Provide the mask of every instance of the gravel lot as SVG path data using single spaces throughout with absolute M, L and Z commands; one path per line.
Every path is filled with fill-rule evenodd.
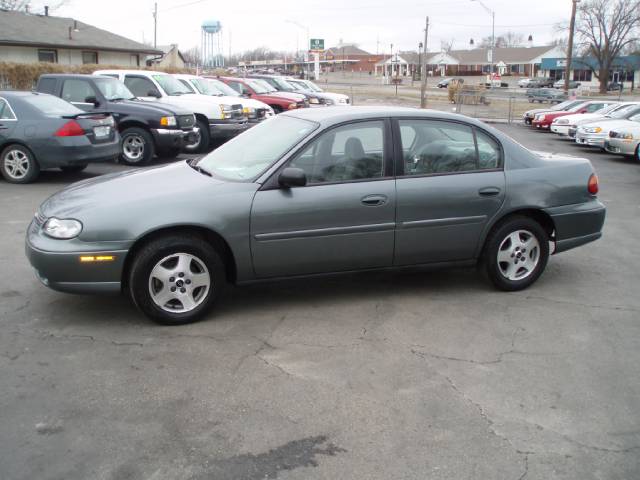
M 0 480 L 65 479 L 249 479 L 527 479 L 640 479 L 640 247 L 640 163 L 579 149 L 550 135 L 515 126 L 500 126 L 529 148 L 567 152 L 590 157 L 601 177 L 601 200 L 609 207 L 603 240 L 552 258 L 545 274 L 534 287 L 519 293 L 496 292 L 473 270 L 365 274 L 257 285 L 233 289 L 217 311 L 201 323 L 179 328 L 159 327 L 140 316 L 124 298 L 70 296 L 50 291 L 37 282 L 23 254 L 23 235 L 34 211 L 44 198 L 74 180 L 126 168 L 118 165 L 91 166 L 82 174 L 45 173 L 38 184 L 17 187 L 0 181 L 0 266 Z

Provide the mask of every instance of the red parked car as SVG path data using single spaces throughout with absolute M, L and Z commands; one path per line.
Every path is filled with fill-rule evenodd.
M 611 103 L 606 101 L 598 100 L 593 101 L 586 101 L 575 106 L 567 110 L 557 111 L 550 110 L 537 113 L 532 122 L 532 126 L 538 129 L 549 129 L 551 124 L 555 118 L 567 115 L 586 113 L 593 113 L 605 107 Z
M 238 92 L 242 95 L 261 101 L 272 107 L 275 113 L 280 113 L 284 111 L 300 108 L 305 108 L 309 106 L 308 101 L 304 95 L 291 92 L 280 92 L 264 81 L 257 79 L 234 77 L 217 77 L 222 81 Z

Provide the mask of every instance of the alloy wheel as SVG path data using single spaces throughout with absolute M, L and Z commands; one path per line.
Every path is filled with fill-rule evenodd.
M 522 280 L 530 276 L 534 271 L 540 260 L 540 245 L 536 237 L 532 233 L 527 230 L 518 230 L 509 234 L 500 244 L 497 255 L 497 261 L 500 272 L 507 280 L 516 281 Z
M 145 146 L 145 142 L 143 138 L 137 135 L 128 135 L 123 141 L 122 150 L 128 161 L 132 162 L 136 162 L 141 161 L 144 155 Z
M 196 256 L 186 253 L 176 253 L 163 258 L 156 263 L 149 276 L 149 292 L 154 303 L 165 312 L 178 313 L 185 313 L 193 310 L 204 302 L 212 286 L 211 276 L 204 262 Z
M 16 150 L 10 150 L 4 155 L 3 163 L 4 169 L 8 176 L 15 180 L 21 180 L 28 175 L 30 167 L 30 161 L 27 155 L 23 151 L 15 149 Z

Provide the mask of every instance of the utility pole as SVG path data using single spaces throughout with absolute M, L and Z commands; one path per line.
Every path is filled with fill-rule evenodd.
M 153 17 L 154 21 L 154 48 L 158 47 L 157 46 L 157 15 L 158 11 L 157 6 L 157 2 L 155 2 L 154 5 Z
M 421 99 L 420 108 L 426 108 L 426 98 L 427 76 L 427 46 L 429 23 L 429 18 L 427 15 L 426 19 L 424 43 L 423 44 L 423 54 L 420 62 L 421 74 Z
M 565 72 L 564 91 L 568 93 L 569 87 L 569 77 L 571 69 L 573 46 L 576 13 L 578 0 L 572 0 L 572 10 L 570 22 L 570 29 L 567 50 L 567 54 Z

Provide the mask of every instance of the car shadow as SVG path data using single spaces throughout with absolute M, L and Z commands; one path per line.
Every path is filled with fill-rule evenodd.
M 223 320 L 227 317 L 247 317 L 267 311 L 285 311 L 291 308 L 311 306 L 321 308 L 352 301 L 377 302 L 390 296 L 407 296 L 413 298 L 455 294 L 455 296 L 492 291 L 490 284 L 472 267 L 448 269 L 415 268 L 392 271 L 373 271 L 261 282 L 237 286 L 228 286 L 216 306 L 202 321 L 206 323 Z M 154 326 L 153 322 L 140 313 L 125 295 L 100 296 L 59 294 L 47 306 L 50 316 L 47 323 L 60 329 L 88 327 L 111 327 L 121 329 L 134 329 Z

